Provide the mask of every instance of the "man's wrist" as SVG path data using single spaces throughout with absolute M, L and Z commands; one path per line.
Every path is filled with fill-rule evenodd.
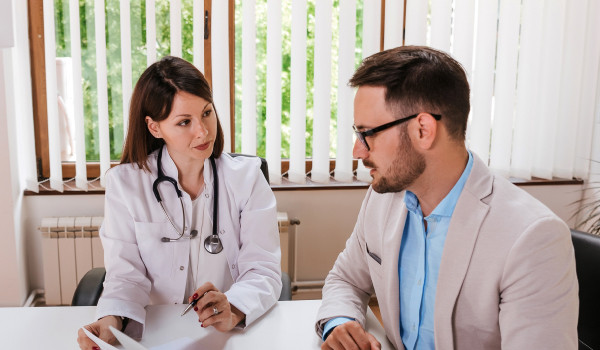
M 347 317 L 339 316 L 341 317 L 336 317 L 332 318 L 326 322 L 323 328 L 322 340 L 325 341 L 334 328 L 340 325 L 350 321 L 355 321 L 355 319 Z

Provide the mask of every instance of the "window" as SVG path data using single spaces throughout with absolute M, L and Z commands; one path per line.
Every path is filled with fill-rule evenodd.
M 268 159 L 272 182 L 281 182 L 282 174 L 293 182 L 305 182 L 307 170 L 312 181 L 328 182 L 333 170 L 337 181 L 351 181 L 355 176 L 368 182 L 369 177 L 361 163 L 352 162 L 352 90 L 345 85 L 360 60 L 382 49 L 403 45 L 429 45 L 451 53 L 466 69 L 472 87 L 471 110 L 467 140 L 469 148 L 489 163 L 492 169 L 504 175 L 525 178 L 588 177 L 600 49 L 594 34 L 600 29 L 596 21 L 600 8 L 594 1 L 579 3 L 507 0 L 487 2 L 471 0 L 373 0 L 249 0 L 212 1 L 208 0 L 45 0 L 43 6 L 55 15 L 44 17 L 41 2 L 30 0 L 32 66 L 36 104 L 36 147 L 42 175 L 60 183 L 64 177 L 77 177 L 79 186 L 85 189 L 87 178 L 101 176 L 113 160 L 118 159 L 125 131 L 128 90 L 148 63 L 171 52 L 195 63 L 212 80 L 215 100 L 226 135 L 226 142 L 232 151 L 262 155 Z M 45 32 L 56 38 L 41 48 L 36 35 Z M 52 93 L 60 94 L 61 98 L 45 98 L 46 81 Z M 70 37 L 80 37 L 80 55 L 73 42 Z M 44 75 L 44 67 L 57 67 L 54 74 Z M 76 136 L 66 143 L 60 132 Z M 204 41 L 205 15 L 210 36 Z M 60 116 L 62 107 L 73 120 Z M 75 164 L 70 163 L 73 156 L 66 151 L 74 148 Z M 98 38 L 104 38 L 105 45 L 98 45 Z M 103 6 L 106 11 L 95 11 L 96 6 Z M 84 143 L 85 152 L 77 151 Z

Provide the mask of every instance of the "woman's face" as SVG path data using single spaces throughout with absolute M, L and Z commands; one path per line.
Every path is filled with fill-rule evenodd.
M 169 153 L 175 164 L 180 166 L 188 162 L 203 161 L 212 154 L 215 139 L 217 132 L 217 117 L 212 104 L 202 98 L 192 94 L 183 91 L 177 93 L 174 98 L 171 112 L 167 118 L 159 122 L 155 122 L 147 115 L 146 120 L 149 131 L 154 137 L 164 139 Z

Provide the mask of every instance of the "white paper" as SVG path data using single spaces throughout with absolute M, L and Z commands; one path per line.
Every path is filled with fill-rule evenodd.
M 118 350 L 117 348 L 105 342 L 89 331 L 84 327 L 82 327 L 83 330 L 90 340 L 91 339 L 98 346 L 99 346 L 101 350 Z
M 125 350 L 171 350 L 184 349 L 193 344 L 193 339 L 186 337 L 176 339 L 170 342 L 148 349 L 127 335 L 111 326 L 109 328 L 123 347 Z M 87 336 L 99 346 L 101 350 L 118 350 L 118 348 L 107 343 L 102 340 L 90 332 L 86 328 L 82 328 Z

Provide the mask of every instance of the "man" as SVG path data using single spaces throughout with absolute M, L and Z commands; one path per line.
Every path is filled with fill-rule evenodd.
M 362 205 L 354 231 L 327 278 L 323 291 L 323 302 L 317 317 L 317 333 L 325 339 L 321 349 L 377 349 L 380 345 L 375 338 L 364 330 L 365 314 L 368 300 L 374 291 L 378 300 L 387 337 L 397 349 L 577 349 L 578 290 L 573 249 L 568 226 L 541 203 L 503 178 L 493 175 L 481 159 L 465 148 L 465 134 L 469 109 L 469 87 L 463 67 L 447 54 L 427 47 L 401 47 L 378 53 L 364 60 L 350 81 L 350 85 L 358 88 L 354 104 L 354 119 L 357 138 L 353 152 L 370 170 L 373 180 Z

